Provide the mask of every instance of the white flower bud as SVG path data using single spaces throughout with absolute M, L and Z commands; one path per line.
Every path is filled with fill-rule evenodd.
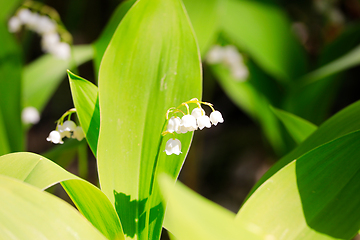
M 51 52 L 54 47 L 60 42 L 60 36 L 56 33 L 47 33 L 42 36 L 42 42 L 41 40 L 42 46 L 43 51 L 47 52 Z
M 75 131 L 76 127 L 76 126 L 75 122 L 71 121 L 72 120 L 68 120 L 64 122 L 62 126 L 63 127 L 63 131 Z
M 183 133 L 187 133 L 188 131 L 189 130 L 185 127 L 181 125 L 178 130 L 178 131 L 175 132 L 179 134 Z
M 40 20 L 40 16 L 41 17 L 38 13 L 31 13 L 31 14 L 28 20 L 25 24 L 30 30 L 37 32 L 38 28 L 38 24 Z
M 20 20 L 22 23 L 23 24 L 28 24 L 28 23 L 30 20 L 33 14 L 29 9 L 21 9 L 18 13 L 17 15 Z
M 206 61 L 210 64 L 217 64 L 222 62 L 224 58 L 224 51 L 222 47 L 218 45 L 216 45 L 212 47 L 207 54 L 206 59 Z
M 174 154 L 179 155 L 181 152 L 182 154 L 181 149 L 181 142 L 177 139 L 169 139 L 166 144 L 165 149 L 166 154 L 169 155 Z
M 35 107 L 27 107 L 22 110 L 22 112 L 21 116 L 23 124 L 34 124 L 38 123 L 40 119 L 40 115 L 38 111 Z
M 179 117 L 171 117 L 168 121 L 167 130 L 168 132 L 173 133 L 175 130 L 175 132 L 179 131 L 181 120 Z
M 193 131 L 197 129 L 196 118 L 194 116 L 190 115 L 184 115 L 181 120 L 181 126 L 184 126 L 185 127 L 187 131 Z
M 20 19 L 18 17 L 14 16 L 10 18 L 8 22 L 8 26 L 9 32 L 13 33 L 17 32 L 21 29 L 22 23 Z
M 54 46 L 49 50 L 51 54 L 52 54 L 56 57 L 60 59 L 66 60 L 70 58 L 71 54 L 71 50 L 70 45 L 64 42 L 60 42 Z
M 200 116 L 205 115 L 205 111 L 201 108 L 197 107 L 199 108 L 194 108 L 192 111 L 191 115 L 195 117 L 195 119 L 198 119 Z
M 248 70 L 246 66 L 242 64 L 241 64 L 237 66 L 233 66 L 231 69 L 232 76 L 237 80 L 239 81 L 243 81 L 247 79 L 249 74 Z
M 218 111 L 213 111 L 210 115 L 210 120 L 212 123 L 212 124 L 216 126 L 219 122 L 222 123 L 224 122 L 224 120 L 221 113 Z
M 237 64 L 243 62 L 243 60 L 242 56 L 238 51 L 236 47 L 232 45 L 227 45 L 229 46 L 224 47 L 224 61 L 229 65 Z
M 204 115 L 202 117 L 201 115 L 198 119 L 197 117 L 197 123 L 200 130 L 201 130 L 205 127 L 209 128 L 211 127 L 210 118 L 208 116 Z
M 66 131 L 64 125 L 58 125 L 57 128 L 60 133 L 62 138 L 66 137 L 69 138 L 71 137 L 71 133 L 70 131 Z
M 56 22 L 55 22 L 47 16 L 41 16 L 38 18 L 38 22 L 37 22 L 35 31 L 39 34 L 42 35 L 46 33 L 49 33 L 56 32 L 57 25 Z
M 85 137 L 83 130 L 81 126 L 77 126 L 74 131 L 72 137 L 72 138 L 76 138 L 79 142 L 80 141 Z
M 55 144 L 59 144 L 57 143 L 63 144 L 62 138 L 60 133 L 61 132 L 57 131 L 53 130 L 55 131 L 51 131 L 47 139 L 45 140 L 53 142 Z

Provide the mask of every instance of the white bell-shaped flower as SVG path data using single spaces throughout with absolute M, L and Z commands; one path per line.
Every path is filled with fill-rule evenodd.
M 197 124 L 200 130 L 201 130 L 205 127 L 209 128 L 211 127 L 210 118 L 208 116 L 204 115 L 203 115 L 197 118 Z
M 222 47 L 218 45 L 216 45 L 212 47 L 207 54 L 206 59 L 206 61 L 210 64 L 217 64 L 222 62 L 224 58 L 224 51 Z
M 71 54 L 71 50 L 70 45 L 64 42 L 60 42 L 54 46 L 50 51 L 50 53 L 54 55 L 56 57 L 63 60 L 68 60 L 70 58 Z
M 38 123 L 40 119 L 40 115 L 38 111 L 35 107 L 27 107 L 22 110 L 21 118 L 23 123 L 26 124 L 34 124 Z
M 222 123 L 224 122 L 224 120 L 221 113 L 218 111 L 213 111 L 210 115 L 210 120 L 212 124 L 216 126 L 219 122 Z
M 172 117 L 168 120 L 167 131 L 171 133 L 176 132 L 178 132 L 180 128 L 181 120 L 179 117 L 174 117 L 174 116 Z
M 53 130 L 55 131 L 51 131 L 49 135 L 46 139 L 48 141 L 50 141 L 56 144 L 61 143 L 59 144 L 63 144 L 62 138 L 60 133 L 61 132 L 57 131 Z
M 41 16 L 37 13 L 31 13 L 31 14 L 28 20 L 25 24 L 29 29 L 33 31 L 38 32 L 38 26 Z
M 54 50 L 51 50 L 55 48 L 60 41 L 60 37 L 58 33 L 47 33 L 43 35 L 42 38 L 41 42 L 43 51 L 47 52 L 51 52 Z
M 67 137 L 67 138 L 71 138 L 71 133 L 70 131 L 66 131 L 64 125 L 58 125 L 57 128 L 60 133 L 62 138 Z
M 79 142 L 80 141 L 85 137 L 83 130 L 81 126 L 77 126 L 73 132 L 72 138 L 76 138 Z
M 21 29 L 22 23 L 20 19 L 18 17 L 14 16 L 10 18 L 8 22 L 8 28 L 9 32 L 13 33 L 17 32 Z
M 182 154 L 181 149 L 181 142 L 177 139 L 169 139 L 166 144 L 165 149 L 166 154 L 169 155 L 174 154 L 179 155 L 181 152 Z
M 188 132 L 188 129 L 185 127 L 181 125 L 178 130 L 178 131 L 175 132 L 179 134 L 183 133 L 183 134 Z
M 20 20 L 22 23 L 23 24 L 28 24 L 28 23 L 30 20 L 33 14 L 29 9 L 21 9 L 18 13 L 17 15 Z
M 199 108 L 194 108 L 192 111 L 191 115 L 195 117 L 195 119 L 197 119 L 201 116 L 205 115 L 205 111 L 201 108 L 197 107 Z
M 77 127 L 75 123 L 76 122 L 70 121 L 72 120 L 68 120 L 64 122 L 62 126 L 63 126 L 63 131 L 75 131 L 76 127 Z
M 41 35 L 46 34 L 44 33 L 49 33 L 56 32 L 57 25 L 56 22 L 55 22 L 47 16 L 40 16 L 37 23 L 36 28 L 36 32 L 40 34 Z
M 181 120 L 181 126 L 185 127 L 187 131 L 193 131 L 197 129 L 196 118 L 194 116 L 190 115 L 184 115 Z

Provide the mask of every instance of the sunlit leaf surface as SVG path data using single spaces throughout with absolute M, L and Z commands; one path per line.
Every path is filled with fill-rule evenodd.
M 250 194 L 252 194 L 261 184 L 278 171 L 292 161 L 297 158 L 311 150 L 317 147 L 342 136 L 360 129 L 360 100 L 339 112 L 332 117 L 323 124 L 319 126 L 319 128 L 295 149 L 281 159 L 267 172 L 264 175 L 256 184 L 253 188 Z
M 246 239 L 250 240 L 265 239 L 263 235 L 257 235 L 250 232 L 251 229 L 249 224 L 239 225 L 235 225 L 235 214 L 220 206 L 200 196 L 184 186 L 179 181 L 175 186 L 170 177 L 163 175 L 160 182 L 161 190 L 164 197 L 164 201 L 167 205 L 166 215 L 164 223 L 164 227 L 174 235 L 179 240 L 215 240 L 224 239 L 231 240 Z
M 175 135 L 182 143 L 182 154 L 168 156 L 164 153 L 165 143 L 171 136 L 161 137 L 165 121 L 166 111 L 171 107 L 178 107 L 182 102 L 195 98 L 201 98 L 201 81 L 200 58 L 194 36 L 180 0 L 141 0 L 136 2 L 123 19 L 116 31 L 105 53 L 100 67 L 99 82 L 99 97 L 101 122 L 98 149 L 98 168 L 101 187 L 115 207 L 119 215 L 127 238 L 152 239 L 159 239 L 164 211 L 156 182 L 158 173 L 166 172 L 175 178 L 178 174 L 188 150 L 193 133 Z
M 78 76 L 69 71 L 68 70 L 68 74 L 73 100 L 81 126 L 85 134 L 87 140 L 92 151 L 96 156 L 98 139 L 100 124 L 100 117 L 98 95 L 98 88 L 93 84 L 85 79 Z
M 237 216 L 237 222 L 241 224 L 252 224 L 258 233 L 269 233 L 276 239 L 351 239 L 357 232 L 360 226 L 359 192 L 360 188 L 360 132 L 356 131 L 319 147 L 291 162 L 266 181 L 256 190 L 242 207 Z
M 60 182 L 63 186 L 81 213 L 99 230 L 109 239 L 123 239 L 123 234 L 119 220 L 114 208 L 104 194 L 96 187 L 84 180 L 68 172 L 51 161 L 39 155 L 31 153 L 12 153 L 0 157 L 0 175 L 3 175 L 14 178 L 41 189 L 44 189 Z
M 41 239 L 46 239 L 61 240 L 68 239 L 104 240 L 107 239 L 70 205 L 60 199 L 37 188 L 21 181 L 0 174 L 0 203 L 1 207 L 0 214 L 0 234 L 2 239 L 36 240 Z

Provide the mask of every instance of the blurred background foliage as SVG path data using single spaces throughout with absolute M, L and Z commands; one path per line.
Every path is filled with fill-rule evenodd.
M 290 112 L 318 126 L 336 112 L 359 99 L 359 83 L 356 78 L 359 72 L 360 54 L 359 46 L 360 34 L 360 0 L 346 0 L 279 1 L 271 0 L 253 1 L 237 0 L 183 0 L 197 36 L 203 62 L 203 100 L 213 103 L 223 114 L 225 123 L 208 131 L 197 131 L 194 136 L 193 143 L 180 176 L 180 180 L 204 196 L 236 212 L 254 184 L 278 159 L 296 146 L 298 141 L 294 140 L 269 104 L 276 108 Z M 0 47 L 1 64 L 0 71 L 3 76 L 12 75 L 11 84 L 3 78 L 0 82 L 0 121 L 12 122 L 4 125 L 15 127 L 0 132 L 11 132 L 16 139 L 9 139 L 9 145 L 2 148 L 14 151 L 24 150 L 42 154 L 77 174 L 97 184 L 96 162 L 85 141 L 80 142 L 69 140 L 67 144 L 55 146 L 45 140 L 57 120 L 64 112 L 73 107 L 69 84 L 64 69 L 69 68 L 95 84 L 102 54 L 117 24 L 106 27 L 109 19 L 117 23 L 135 1 L 95 0 L 57 0 L 39 1 L 57 10 L 65 27 L 73 35 L 73 45 L 94 44 L 95 61 L 90 61 L 93 49 L 86 46 L 78 47 L 75 63 L 68 64 L 48 56 L 44 60 L 39 36 L 29 31 L 23 31 L 15 35 L 8 33 L 5 25 L 21 2 L 7 0 L 0 3 L 0 9 L 11 9 L 0 17 L 1 44 L 7 48 Z M 235 80 L 225 64 L 209 64 L 206 60 L 207 54 L 214 44 L 225 46 L 234 45 L 241 54 L 249 73 L 245 81 Z M 38 103 L 38 108 L 42 110 L 40 122 L 31 127 L 23 126 L 27 132 L 25 141 L 20 141 L 23 136 L 20 126 L 20 110 L 27 101 L 36 103 L 41 96 L 49 101 Z M 35 85 L 25 79 L 37 79 L 42 82 L 48 81 L 48 97 L 34 92 L 22 97 L 19 89 L 21 77 L 25 86 Z M 35 65 L 42 61 L 50 64 L 44 81 L 38 78 Z M 57 188 L 59 196 L 67 197 Z M 6 94 L 11 87 L 14 94 Z M 5 62 L 13 62 L 9 68 Z M 110 18 L 115 11 L 117 16 Z M 19 71 L 23 67 L 22 77 Z

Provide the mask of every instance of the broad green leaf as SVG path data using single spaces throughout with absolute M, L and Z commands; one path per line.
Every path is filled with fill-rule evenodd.
M 287 82 L 299 77 L 305 73 L 306 69 L 306 63 L 304 53 L 291 31 L 290 22 L 283 12 L 276 5 L 263 3 L 256 1 L 233 0 L 223 1 L 226 10 L 221 18 L 221 26 L 224 31 L 240 48 L 246 52 L 261 66 L 268 72 L 273 75 L 278 79 Z
M 159 182 L 161 187 L 161 192 L 164 198 L 164 203 L 166 203 L 166 215 L 164 223 L 164 227 L 174 235 L 179 240 L 214 240 L 225 239 L 229 240 L 250 239 L 248 240 L 265 239 L 263 235 L 255 235 L 249 231 L 251 226 L 248 224 L 244 224 L 240 226 L 235 224 L 235 214 L 220 206 L 204 198 L 187 188 L 179 182 L 175 185 L 170 177 L 162 175 Z
M 328 142 L 352 132 L 356 131 L 360 129 L 360 101 L 357 102 L 347 107 L 336 114 L 321 125 L 320 125 L 318 129 L 296 148 L 277 162 L 270 170 L 266 172 L 263 176 L 256 184 L 253 188 L 249 196 L 263 183 L 283 167 L 295 159 L 315 148 Z
M 0 71 L 1 76 L 0 81 L 0 109 L 4 126 L 5 133 L 0 134 L 4 136 L 6 135 L 10 151 L 22 151 L 24 147 L 24 139 L 21 118 L 21 75 L 22 61 L 20 49 L 13 36 L 8 32 L 7 25 L 0 20 L 0 47 Z
M 2 239 L 36 240 L 41 239 L 68 240 L 72 239 L 76 240 L 81 239 L 92 240 L 103 240 L 107 239 L 71 206 L 62 200 L 48 193 L 44 192 L 37 188 L 12 178 L 0 175 L 0 234 Z
M 195 32 L 199 46 L 201 56 L 204 56 L 211 45 L 215 42 L 219 29 L 219 0 L 208 0 L 206 1 L 202 0 L 182 0 L 185 6 Z
M 75 106 L 80 123 L 90 147 L 96 157 L 98 139 L 100 124 L 100 116 L 98 96 L 98 88 L 93 84 L 85 79 L 78 76 L 74 74 L 68 70 L 68 74 L 74 105 Z
M 317 126 L 306 120 L 299 117 L 295 115 L 280 109 L 272 108 L 271 108 L 275 114 L 281 121 L 284 125 L 290 134 L 293 138 L 298 144 L 302 142 L 309 136 L 317 129 Z
M 244 111 L 251 116 L 254 120 L 258 122 L 272 146 L 279 154 L 285 151 L 285 146 L 280 133 L 280 125 L 278 120 L 270 108 L 270 104 L 266 97 L 255 87 L 254 83 L 255 79 L 265 80 L 263 75 L 256 71 L 250 71 L 250 78 L 245 81 L 239 81 L 232 77 L 228 69 L 221 65 L 213 65 L 211 68 L 217 77 L 220 84 L 225 91 L 235 104 L 239 106 Z
M 101 232 L 109 239 L 124 239 L 119 219 L 114 208 L 106 196 L 96 187 L 84 180 L 68 172 L 51 161 L 39 155 L 31 153 L 12 153 L 0 157 L 0 175 L 3 175 L 14 178 L 41 189 L 45 189 L 57 183 L 61 183 L 81 213 Z
M 259 233 L 271 234 L 274 239 L 314 239 L 318 240 L 333 239 L 352 239 L 360 228 L 360 198 L 358 197 L 360 188 L 360 131 L 356 131 L 319 147 L 309 152 L 288 164 L 265 182 L 258 188 L 241 208 L 236 219 L 239 224 L 251 223 Z
M 24 68 L 23 73 L 23 106 L 26 107 L 31 106 L 37 108 L 41 112 L 59 85 L 66 75 L 66 70 L 82 64 L 92 59 L 93 57 L 93 50 L 91 45 L 82 45 L 78 46 L 74 46 L 72 50 L 73 60 L 67 61 L 58 59 L 50 54 L 47 54 L 34 61 Z
M 94 62 L 96 77 L 98 74 L 99 70 L 101 61 L 107 47 L 114 33 L 120 22 L 127 12 L 135 2 L 137 0 L 126 0 L 119 4 L 119 5 L 115 10 L 105 28 L 98 39 L 93 43 L 94 51 L 95 51 L 94 58 Z
M 116 31 L 106 51 L 101 64 L 99 78 L 99 96 L 101 121 L 98 148 L 98 168 L 101 188 L 115 206 L 123 226 L 124 232 L 127 238 L 148 239 L 159 239 L 160 235 L 164 210 L 161 204 L 161 199 L 157 185 L 157 173 L 166 172 L 176 179 L 190 145 L 192 133 L 180 134 L 174 136 L 182 142 L 182 154 L 168 156 L 163 152 L 169 136 L 161 137 L 165 122 L 165 114 L 170 107 L 178 107 L 181 103 L 194 98 L 201 98 L 201 69 L 200 58 L 194 36 L 189 21 L 179 0 L 141 0 L 136 2 L 123 19 Z

